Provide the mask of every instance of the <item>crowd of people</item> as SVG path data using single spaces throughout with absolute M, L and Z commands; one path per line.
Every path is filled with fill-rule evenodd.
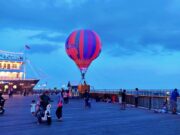
M 48 117 L 45 115 L 52 112 L 50 111 L 51 105 L 52 98 L 51 100 L 50 96 L 53 93 L 46 91 L 43 92 L 38 94 L 38 99 L 33 99 L 30 105 L 31 107 L 31 109 L 30 110 L 33 116 L 37 116 L 38 113 L 41 109 L 44 113 L 44 117 Z M 61 91 L 56 91 L 55 94 L 57 96 L 56 103 L 56 110 L 55 112 L 57 119 L 61 121 L 62 120 L 63 112 L 63 104 L 68 104 L 69 102 L 69 98 L 72 96 L 71 91 L 71 86 L 68 86 L 68 90 L 64 90 L 63 87 Z M 159 109 L 155 109 L 154 112 L 157 113 L 168 113 L 168 111 L 172 112 L 172 114 L 177 114 L 177 98 L 179 97 L 179 93 L 177 89 L 175 88 L 171 93 L 167 99 L 163 102 L 161 108 Z M 120 109 L 125 110 L 126 110 L 126 106 L 128 99 L 128 94 L 125 92 L 128 92 L 124 89 L 121 89 L 118 94 L 118 96 L 117 100 L 114 94 L 111 98 L 111 96 L 107 95 L 101 100 L 97 99 L 97 97 L 92 97 L 95 98 L 97 102 L 99 101 L 103 101 L 109 103 L 114 103 L 118 101 L 120 106 Z M 135 108 L 137 108 L 140 106 L 141 106 L 140 100 L 141 96 L 138 88 L 135 88 L 134 92 L 131 96 L 131 101 L 133 96 L 133 103 Z M 84 100 L 84 107 L 87 108 L 91 108 L 91 95 L 89 91 L 87 90 L 86 89 L 84 93 L 82 96 Z M 0 106 L 4 106 L 4 102 L 5 100 L 3 97 L 1 91 L 0 94 Z M 11 92 L 11 94 L 7 93 L 9 94 L 9 98 L 11 98 L 13 92 L 9 91 Z
M 38 94 L 38 99 L 36 102 L 33 98 L 31 105 L 31 112 L 33 116 L 36 116 L 38 112 L 42 109 L 43 112 L 44 110 L 44 114 L 46 114 L 45 112 L 47 109 L 47 105 L 50 113 L 51 104 L 52 100 L 50 97 L 50 95 L 53 93 L 48 92 L 50 91 L 46 91 L 41 94 Z M 62 90 L 56 93 L 57 98 L 56 101 L 56 110 L 55 114 L 56 114 L 58 120 L 62 120 L 62 112 L 63 104 L 68 104 L 69 102 L 70 93 L 69 90 L 66 90 L 62 89 Z
M 104 96 L 96 96 L 95 99 L 98 103 L 100 101 L 110 103 L 114 103 L 114 101 L 118 101 L 120 106 L 120 109 L 125 110 L 126 110 L 126 105 L 127 103 L 132 105 L 133 104 L 135 108 L 137 108 L 142 105 L 140 101 L 141 97 L 143 97 L 140 93 L 139 89 L 137 88 L 135 88 L 134 92 L 130 94 L 127 94 L 127 91 L 124 89 L 120 89 L 118 96 L 117 95 L 112 94 L 110 97 L 108 94 L 104 94 Z M 169 96 L 164 96 L 164 101 L 161 102 L 160 107 L 161 108 L 155 109 L 154 108 L 154 112 L 159 113 L 164 113 L 171 112 L 173 114 L 177 114 L 177 106 L 178 108 L 177 100 L 179 96 L 180 96 L 178 91 L 176 87 L 170 94 Z M 154 95 L 148 96 L 150 95 L 147 95 L 146 102 L 151 102 L 155 99 L 149 97 L 153 96 Z M 151 108 L 152 103 L 149 103 L 149 108 Z M 116 95 L 118 97 L 116 99 Z
M 163 102 L 160 109 L 155 109 L 154 112 L 159 113 L 168 113 L 169 109 L 172 114 L 177 114 L 177 98 L 179 97 L 179 93 L 176 87 L 171 93 L 168 99 L 168 96 Z M 126 105 L 127 99 L 126 90 L 121 91 L 123 90 L 121 90 L 119 93 L 119 102 L 122 110 L 125 110 L 126 109 Z M 139 104 L 139 97 L 140 99 L 139 89 L 137 88 L 136 87 L 133 95 L 134 99 L 134 107 L 136 107 L 137 108 Z M 168 109 L 168 100 L 169 102 L 169 106 L 170 106 Z

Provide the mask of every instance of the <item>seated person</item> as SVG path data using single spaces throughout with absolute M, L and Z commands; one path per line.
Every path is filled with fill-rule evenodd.
M 163 109 L 155 109 L 154 112 L 157 113 L 167 113 L 168 111 L 168 109 L 167 102 L 164 102 L 162 108 Z

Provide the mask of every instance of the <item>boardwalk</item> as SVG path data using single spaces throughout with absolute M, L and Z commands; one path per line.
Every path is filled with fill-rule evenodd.
M 7 101 L 6 106 L 6 112 L 4 116 L 0 116 L 0 134 L 3 135 L 55 135 L 107 135 L 145 135 L 143 134 L 150 135 L 180 135 L 180 115 L 162 114 L 156 114 L 151 111 L 142 109 L 129 108 L 125 111 L 120 110 L 117 104 L 99 103 L 93 102 L 92 105 L 93 107 L 90 109 L 84 109 L 83 106 L 82 100 L 78 99 L 74 99 L 70 100 L 70 104 L 64 106 L 63 110 L 64 114 L 63 117 L 64 117 L 62 122 L 57 121 L 54 114 L 55 110 L 55 102 L 52 103 L 53 109 L 52 107 L 53 119 L 52 126 L 48 126 L 44 124 L 40 125 L 37 125 L 34 118 L 31 115 L 29 109 L 29 105 L 33 97 L 21 97 L 19 96 Z

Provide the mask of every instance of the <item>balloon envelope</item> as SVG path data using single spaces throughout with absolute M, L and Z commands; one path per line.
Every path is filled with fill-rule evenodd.
M 94 31 L 90 30 L 77 30 L 73 32 L 69 35 L 69 36 L 66 41 L 66 46 L 65 44 L 66 51 L 69 57 L 74 61 L 81 71 L 86 70 L 94 59 L 96 59 L 99 55 L 101 51 L 101 42 L 99 37 Z

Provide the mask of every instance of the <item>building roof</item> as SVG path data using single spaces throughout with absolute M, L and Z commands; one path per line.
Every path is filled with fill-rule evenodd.
M 17 52 L 19 53 L 13 52 L 4 51 L 0 50 L 0 61 L 12 61 L 10 62 L 14 61 L 21 62 L 24 60 L 24 53 L 21 53 Z

